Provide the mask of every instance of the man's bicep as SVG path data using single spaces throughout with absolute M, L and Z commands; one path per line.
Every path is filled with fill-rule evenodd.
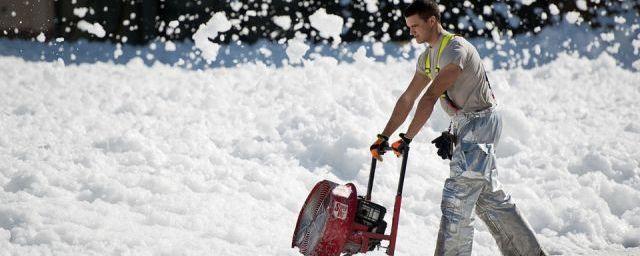
M 452 41 L 449 47 L 445 48 L 445 53 L 443 53 L 440 64 L 445 66 L 451 64 L 455 64 L 464 70 L 465 65 L 465 61 L 467 58 L 467 50 L 464 46 L 460 41 Z
M 427 91 L 427 95 L 431 97 L 438 97 L 441 95 L 455 82 L 462 72 L 461 67 L 454 63 L 450 63 L 441 70 L 434 80 L 432 84 Z
M 418 71 L 416 71 L 408 87 L 403 95 L 407 97 L 412 100 L 415 100 L 420 94 L 424 89 L 430 81 L 430 79 L 424 74 Z

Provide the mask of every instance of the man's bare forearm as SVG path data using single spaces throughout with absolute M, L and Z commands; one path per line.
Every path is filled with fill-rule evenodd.
M 391 136 L 406 119 L 409 113 L 413 106 L 414 101 L 409 99 L 403 95 L 397 101 L 392 114 L 382 134 L 386 136 Z
M 448 64 L 437 76 L 425 94 L 423 95 L 418 104 L 415 115 L 409 127 L 405 136 L 411 139 L 415 137 L 430 117 L 433 111 L 434 106 L 438 99 L 454 82 L 459 76 L 462 71 L 460 67 L 454 64 Z
M 405 136 L 412 139 L 421 129 L 430 117 L 433 111 L 435 103 L 438 98 L 431 95 L 425 94 L 418 104 L 415 115 L 410 124 Z

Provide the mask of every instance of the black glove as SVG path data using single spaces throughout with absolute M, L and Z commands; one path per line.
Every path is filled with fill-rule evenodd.
M 382 155 L 386 152 L 386 148 L 390 147 L 388 141 L 389 137 L 382 134 L 378 134 L 377 136 L 377 140 L 370 146 L 370 150 L 372 157 L 378 159 L 376 160 L 382 161 Z
M 412 139 L 406 137 L 404 133 L 400 133 L 399 136 L 401 139 L 393 143 L 391 147 L 398 158 L 402 154 L 405 148 L 409 145 L 412 140 Z
M 440 136 L 432 141 L 432 142 L 438 149 L 437 154 L 443 159 L 451 159 L 453 154 L 454 144 L 456 141 L 456 136 L 447 131 L 444 132 L 442 132 L 441 136 Z

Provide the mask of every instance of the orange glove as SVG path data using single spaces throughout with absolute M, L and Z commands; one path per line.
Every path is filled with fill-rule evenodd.
M 389 146 L 388 141 L 389 137 L 381 134 L 377 134 L 377 140 L 370 146 L 370 150 L 372 157 L 382 162 L 383 161 L 382 156 L 386 151 L 386 148 L 390 147 Z
M 399 135 L 401 139 L 398 140 L 391 145 L 393 146 L 391 146 L 396 156 L 399 157 L 402 155 L 404 149 L 409 145 L 412 140 L 412 139 L 406 137 L 404 133 L 400 133 Z

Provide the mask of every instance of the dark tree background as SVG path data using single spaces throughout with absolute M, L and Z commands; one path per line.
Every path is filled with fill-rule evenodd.
M 326 9 L 327 13 L 343 16 L 345 23 L 342 40 L 347 42 L 373 38 L 377 40 L 404 41 L 411 39 L 404 25 L 402 11 L 408 4 L 401 0 L 379 0 L 376 12 L 370 13 L 367 9 L 366 2 L 362 0 L 296 1 L 292 0 L 222 1 L 187 0 L 55 0 L 53 6 L 52 29 L 46 30 L 47 38 L 62 38 L 73 41 L 82 38 L 126 43 L 143 44 L 157 38 L 164 38 L 168 40 L 189 40 L 200 24 L 207 22 L 213 13 L 224 11 L 230 21 L 235 24 L 231 29 L 214 40 L 220 43 L 231 43 L 239 40 L 246 43 L 252 43 L 262 39 L 275 41 L 292 37 L 297 33 L 305 33 L 312 42 L 319 42 L 327 40 L 318 36 L 316 31 L 310 25 L 308 17 L 320 8 Z M 491 37 L 490 31 L 495 27 L 503 33 L 517 34 L 528 33 L 535 33 L 544 27 L 560 22 L 566 13 L 572 11 L 579 12 L 585 23 L 593 27 L 613 27 L 612 17 L 626 10 L 640 12 L 640 1 L 601 0 L 597 1 L 586 0 L 587 10 L 580 10 L 574 1 L 548 0 L 539 0 L 526 5 L 519 1 L 488 1 L 440 1 L 440 5 L 444 7 L 442 23 L 450 30 L 468 37 Z M 100 38 L 78 29 L 76 24 L 81 20 L 100 23 L 106 32 L 106 37 Z M 19 31 L 4 29 L 2 37 L 33 37 L 34 31 L 24 29 Z M 284 30 L 273 22 L 273 16 L 286 16 L 291 17 L 291 28 Z M 86 15 L 81 18 L 74 14 L 74 9 L 83 7 L 89 8 Z M 550 4 L 557 6 L 560 14 L 552 15 L 550 11 Z M 170 27 L 169 22 L 179 19 L 179 25 L 175 28 Z M 4 8 L 4 12 L 8 14 L 11 10 Z

